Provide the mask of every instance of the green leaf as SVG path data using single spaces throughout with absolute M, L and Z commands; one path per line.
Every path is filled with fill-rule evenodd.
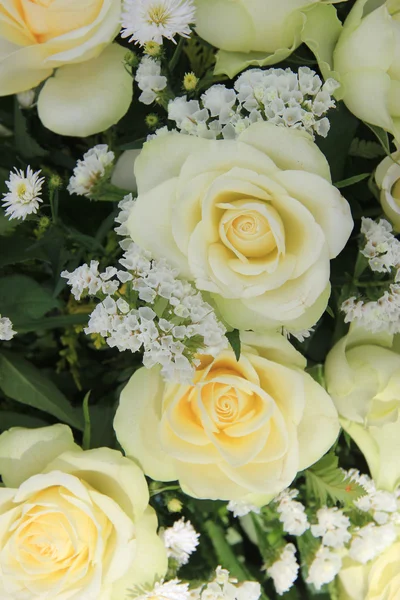
M 359 485 L 348 478 L 344 478 L 343 471 L 338 468 L 338 457 L 331 451 L 309 469 L 305 471 L 307 491 L 307 494 L 314 496 L 321 505 L 325 505 L 329 497 L 334 503 L 339 502 L 343 504 L 351 504 L 357 499 L 365 494 L 365 490 Z
M 349 155 L 366 159 L 374 159 L 385 155 L 386 153 L 380 144 L 376 142 L 372 141 L 362 140 L 354 137 L 349 150 Z
M 119 146 L 119 149 L 125 151 L 123 150 L 137 149 L 141 149 L 146 141 L 147 137 L 142 137 L 144 138 L 139 138 L 131 142 L 126 143 Z
M 215 63 L 215 48 L 203 42 L 198 37 L 192 36 L 185 41 L 184 51 L 188 58 L 190 63 L 190 67 L 197 77 L 201 78 Z
M 90 449 L 91 437 L 91 423 L 89 407 L 90 390 L 85 396 L 83 402 L 83 407 L 84 427 L 82 447 L 85 451 L 86 450 Z
M 356 175 L 346 179 L 337 182 L 333 185 L 339 189 L 351 186 L 370 177 L 370 173 L 364 173 L 362 174 Z
M 0 267 L 36 259 L 46 261 L 47 259 L 46 255 L 42 248 L 31 249 L 32 241 L 21 235 L 14 235 L 11 236 L 0 238 Z
M 14 275 L 0 278 L 0 313 L 10 318 L 15 325 L 20 321 L 30 319 L 39 319 L 52 309 L 59 306 L 59 302 L 53 298 L 50 292 L 33 279 L 24 275 Z
M 17 328 L 19 333 L 42 330 L 61 328 L 65 328 L 80 325 L 87 325 L 89 316 L 85 314 L 76 313 L 78 314 L 63 315 L 33 320 L 23 320 L 17 321 Z
M 30 134 L 29 134 L 27 126 L 27 121 L 19 106 L 17 99 L 15 99 L 14 124 L 15 143 L 17 151 L 25 158 L 28 159 L 45 156 L 49 153 L 42 148 Z
M 51 380 L 45 376 L 34 366 L 19 355 L 9 352 L 4 351 L 0 353 L 0 387 L 6 396 L 18 402 L 32 407 L 52 415 L 61 421 L 66 423 L 80 430 L 83 430 L 82 418 L 70 404 L 66 398 Z
M 0 431 L 4 431 L 12 427 L 16 427 L 35 428 L 44 427 L 49 425 L 49 423 L 43 419 L 30 415 L 13 411 L 0 411 Z
M 383 149 L 387 155 L 391 155 L 390 144 L 388 134 L 385 130 L 380 127 L 370 124 L 365 122 L 365 124 L 375 135 L 379 141 Z
M 235 329 L 234 330 L 225 334 L 235 354 L 236 360 L 239 361 L 241 353 L 241 345 L 240 334 L 239 330 Z

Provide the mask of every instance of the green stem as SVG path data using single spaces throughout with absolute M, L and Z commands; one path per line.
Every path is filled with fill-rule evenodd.
M 179 59 L 181 55 L 185 41 L 186 40 L 182 37 L 181 37 L 176 47 L 173 55 L 168 65 L 168 70 L 172 73 L 179 61 Z
M 357 287 L 365 288 L 374 287 L 383 287 L 387 286 L 391 283 L 393 283 L 393 281 L 376 282 L 377 281 L 367 282 L 361 282 L 356 279 L 355 278 L 354 283 Z
M 153 497 L 157 495 L 166 491 L 175 491 L 180 489 L 180 486 L 176 485 L 171 485 L 173 486 L 168 486 L 158 489 L 151 491 L 150 496 Z

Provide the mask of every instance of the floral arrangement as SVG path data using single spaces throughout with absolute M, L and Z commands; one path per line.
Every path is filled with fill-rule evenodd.
M 0 600 L 400 600 L 400 0 L 3 0 L 0 9 Z

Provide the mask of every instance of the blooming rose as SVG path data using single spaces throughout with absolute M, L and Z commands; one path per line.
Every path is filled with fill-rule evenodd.
M 349 237 L 353 224 L 348 204 L 330 182 L 329 167 L 324 156 L 305 132 L 260 122 L 251 126 L 235 140 L 208 140 L 177 133 L 171 133 L 147 142 L 135 163 L 138 196 L 127 224 L 133 240 L 159 258 L 164 257 L 181 271 L 181 275 L 195 282 L 197 287 L 210 293 L 227 324 L 240 329 L 274 328 L 284 324 L 293 329 L 304 329 L 314 325 L 326 307 L 330 292 L 330 260 L 341 251 Z
M 400 358 L 398 338 L 384 333 L 374 334 L 352 326 L 349 334 L 340 340 L 331 351 L 326 359 L 325 372 L 327 388 L 338 410 L 343 427 L 359 446 L 367 461 L 372 475 L 378 488 L 393 490 L 400 481 L 400 466 L 399 462 L 400 448 Z
M 242 349 L 239 362 L 231 349 L 224 351 L 216 358 L 202 356 L 192 385 L 163 382 L 158 367 L 150 370 L 143 368 L 136 371 L 122 392 L 114 423 L 118 440 L 128 455 L 138 460 L 147 475 L 159 481 L 178 480 L 185 492 L 195 497 L 217 499 L 242 499 L 253 493 L 258 494 L 275 495 L 290 484 L 298 471 L 304 469 L 319 459 L 331 446 L 339 431 L 337 413 L 330 398 L 323 388 L 304 372 L 306 361 L 283 336 L 276 334 L 263 336 L 250 332 L 242 333 Z
M 339 74 L 342 85 L 340 95 L 351 112 L 364 121 L 381 127 L 392 133 L 400 142 L 400 0 L 380 0 L 373 2 L 366 0 L 358 0 L 346 20 L 333 56 L 334 71 Z
M 392 545 L 375 560 L 366 564 L 360 564 L 345 558 L 343 566 L 338 576 L 338 600 L 398 600 L 400 587 L 400 541 Z
M 375 179 L 378 186 L 381 191 L 380 196 L 380 202 L 385 213 L 392 223 L 395 230 L 398 232 L 400 231 L 400 148 L 397 151 L 386 157 L 383 160 L 378 166 L 375 173 Z
M 126 72 L 122 60 L 126 51 L 118 46 L 101 53 L 110 45 L 120 28 L 121 0 L 8 0 L 0 3 L 0 95 L 6 95 L 25 91 L 36 86 L 50 76 L 56 68 L 61 68 L 54 79 L 49 79 L 39 95 L 39 115 L 45 125 L 60 134 L 86 136 L 104 130 L 119 120 L 128 109 L 132 96 L 131 76 Z M 73 118 L 68 121 L 62 113 L 66 103 L 74 104 Z M 79 63 L 87 60 L 84 71 Z M 49 100 L 49 93 L 52 97 L 52 104 Z
M 8 600 L 21 599 L 30 600 L 48 598 L 55 600 L 123 600 L 135 584 L 152 583 L 156 575 L 164 576 L 167 565 L 166 551 L 156 532 L 157 520 L 154 511 L 148 506 L 149 494 L 144 475 L 136 465 L 119 452 L 106 448 L 84 451 L 74 444 L 71 431 L 66 425 L 58 425 L 37 429 L 12 428 L 0 436 L 0 471 L 5 487 L 0 487 L 0 597 Z
M 303 42 L 307 43 L 311 49 L 321 61 L 325 61 L 333 48 L 339 35 L 341 27 L 334 7 L 327 4 L 338 0 L 278 0 L 238 0 L 234 2 L 230 0 L 196 0 L 196 31 L 206 41 L 220 49 L 217 58 L 215 73 L 224 73 L 232 77 L 240 71 L 251 65 L 265 66 L 274 64 L 285 59 Z

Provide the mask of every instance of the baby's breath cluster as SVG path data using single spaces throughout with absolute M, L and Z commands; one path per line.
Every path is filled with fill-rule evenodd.
M 199 539 L 200 535 L 196 532 L 190 521 L 186 521 L 182 518 L 174 523 L 173 526 L 165 529 L 160 532 L 160 536 L 163 541 L 167 551 L 168 558 L 172 559 L 177 563 L 178 567 L 182 566 L 188 563 L 190 557 L 196 549 L 199 544 Z
M 8 341 L 12 339 L 16 334 L 17 332 L 13 330 L 13 325 L 11 321 L 8 317 L 2 317 L 0 314 L 0 340 L 3 341 Z
M 216 570 L 214 580 L 191 591 L 190 600 L 212 600 L 216 599 L 221 600 L 259 600 L 261 593 L 261 587 L 258 582 L 246 581 L 239 584 L 237 579 L 230 576 L 229 571 L 219 566 Z
M 159 93 L 167 87 L 167 78 L 161 74 L 161 65 L 160 61 L 149 56 L 144 56 L 141 61 L 136 72 L 135 77 L 136 82 L 141 92 L 139 97 L 139 101 L 148 106 L 158 99 Z
M 297 74 L 288 68 L 284 70 L 273 68 L 267 70 L 251 69 L 239 76 L 232 89 L 220 84 L 210 87 L 201 97 L 201 101 L 191 100 L 184 96 L 171 100 L 168 106 L 168 118 L 176 123 L 176 128 L 183 133 L 211 139 L 234 139 L 253 123 L 264 120 L 276 125 L 305 130 L 313 137 L 317 135 L 326 136 L 330 126 L 326 113 L 331 108 L 336 107 L 331 95 L 339 85 L 335 80 L 329 79 L 323 84 L 319 76 L 307 67 L 300 67 Z
M 365 237 L 365 245 L 360 253 L 368 259 L 369 268 L 374 272 L 387 277 L 383 280 L 377 280 L 376 285 L 384 292 L 378 299 L 372 300 L 362 297 L 352 296 L 342 303 L 341 309 L 345 314 L 345 322 L 355 322 L 362 327 L 374 333 L 385 331 L 395 334 L 400 332 L 400 243 L 392 232 L 392 227 L 389 222 L 382 218 L 378 223 L 369 218 L 362 218 L 361 232 Z

